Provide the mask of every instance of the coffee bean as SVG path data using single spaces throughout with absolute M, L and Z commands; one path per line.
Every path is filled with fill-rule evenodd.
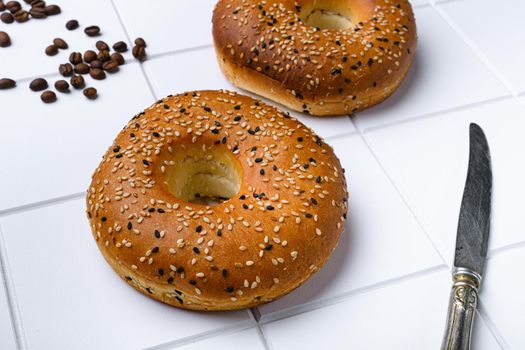
M 97 59 L 103 62 L 110 60 L 110 55 L 108 50 L 101 50 L 97 55 Z
M 56 95 L 53 91 L 47 90 L 41 94 L 41 100 L 45 103 L 52 103 L 56 101 L 57 100 L 57 96 Z
M 44 90 L 48 88 L 48 84 L 46 80 L 42 78 L 36 78 L 38 79 L 34 79 L 30 84 L 30 89 L 33 91 L 40 91 Z
M 73 19 L 74 20 L 69 20 L 65 25 L 68 30 L 74 30 L 78 28 L 79 27 L 79 23 L 78 21 Z
M 103 63 L 102 62 L 98 60 L 95 60 L 90 63 L 91 68 L 96 69 L 101 69 L 103 67 Z
M 84 29 L 85 34 L 88 36 L 92 37 L 100 35 L 100 28 L 97 26 L 89 26 Z
M 133 56 L 141 62 L 146 60 L 146 54 L 145 49 L 143 46 L 139 46 L 137 45 L 133 47 L 132 52 Z
M 118 71 L 119 69 L 119 64 L 118 62 L 114 60 L 112 60 L 105 62 L 103 65 L 103 69 L 108 72 L 110 73 L 114 73 Z
M 134 42 L 136 46 L 141 46 L 145 48 L 147 47 L 147 45 L 144 39 L 140 37 L 138 38 L 136 38 Z
M 45 49 L 45 53 L 49 56 L 53 56 L 57 54 L 58 52 L 58 48 L 54 45 L 50 45 Z
M 2 31 L 0 31 L 0 47 L 7 47 L 11 45 L 11 41 L 10 37 L 6 32 Z
M 68 49 L 68 45 L 63 39 L 59 38 L 55 38 L 52 43 L 60 49 Z
M 125 60 L 122 54 L 116 52 L 112 54 L 111 53 L 110 59 L 111 57 L 111 60 L 115 61 L 120 65 L 121 65 L 125 64 Z
M 64 63 L 66 64 L 61 64 L 59 67 L 59 72 L 62 76 L 67 77 L 73 75 L 73 68 L 71 64 L 69 63 Z
M 97 59 L 97 55 L 95 51 L 91 50 L 87 50 L 86 52 L 85 50 L 83 57 L 85 62 L 89 63 Z
M 45 9 L 46 4 L 45 1 L 40 0 L 36 0 L 31 2 L 31 7 L 34 8 L 40 8 Z
M 6 7 L 3 1 L 1 0 L 0 1 L 0 12 L 1 12 L 5 11 Z
M 69 57 L 69 61 L 74 65 L 75 65 L 82 62 L 82 54 L 79 52 L 72 52 Z
M 97 98 L 98 97 L 96 88 L 91 87 L 84 89 L 83 93 L 87 99 L 93 100 Z
M 8 11 L 9 11 L 13 14 L 18 11 L 22 8 L 20 3 L 17 1 L 10 1 L 6 3 L 6 7 Z
M 0 19 L 3 23 L 8 24 L 10 24 L 14 22 L 14 18 L 13 15 L 7 12 L 5 12 L 0 15 Z
M 29 12 L 32 18 L 39 19 L 43 19 L 47 17 L 47 15 L 44 8 L 38 7 L 32 7 Z
M 57 80 L 54 85 L 56 90 L 63 93 L 66 93 L 70 91 L 69 88 L 70 86 L 68 82 L 64 80 Z
M 48 16 L 57 15 L 61 13 L 61 8 L 57 5 L 48 5 L 50 6 L 46 6 L 45 9 L 46 13 Z
M 85 74 L 89 73 L 90 69 L 90 66 L 84 63 L 80 63 L 76 65 L 75 65 L 74 69 L 75 73 L 80 74 Z
M 107 43 L 103 42 L 105 41 L 97 41 L 96 43 L 96 47 L 99 51 L 103 51 L 104 50 L 109 51 L 110 49 Z
M 93 79 L 98 80 L 102 80 L 106 78 L 106 74 L 105 74 L 104 70 L 96 68 L 90 70 L 90 75 Z
M 7 78 L 3 78 L 1 79 L 0 80 L 0 90 L 8 89 L 13 88 L 16 86 L 16 82 L 14 80 Z
M 80 75 L 73 75 L 73 76 L 70 80 L 71 85 L 76 89 L 83 89 L 85 86 L 85 82 L 84 78 Z
M 36 0 L 24 0 L 25 3 L 29 5 L 30 5 Z
M 113 46 L 113 49 L 117 52 L 121 52 L 119 53 L 126 52 L 128 50 L 127 45 L 124 41 L 118 41 L 120 42 L 116 42 Z

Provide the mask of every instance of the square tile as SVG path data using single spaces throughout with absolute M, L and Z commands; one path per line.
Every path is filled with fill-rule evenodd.
M 39 76 L 57 72 L 59 64 L 67 62 L 70 53 L 74 51 L 84 52 L 89 49 L 93 49 L 97 40 L 104 40 L 110 45 L 119 40 L 127 41 L 126 36 L 110 1 L 104 0 L 94 0 L 90 1 L 60 1 L 54 2 L 61 7 L 62 13 L 42 20 L 33 19 L 24 23 L 0 24 L 0 29 L 9 33 L 13 44 L 7 48 L 0 48 L 0 60 L 2 66 L 0 75 L 5 75 L 16 80 L 23 78 Z M 53 39 L 58 37 L 62 38 L 69 44 L 69 49 L 60 51 L 56 56 L 49 57 L 45 53 L 45 48 L 52 43 Z M 101 29 L 101 35 L 97 37 L 88 37 L 84 32 L 84 28 L 91 25 L 98 25 Z M 70 31 L 65 28 L 65 23 L 71 19 L 78 19 L 80 26 L 77 30 Z M 30 9 L 27 4 L 21 2 L 25 9 Z
M 0 349 L 5 350 L 13 350 L 17 349 L 15 338 L 14 330 L 14 326 L 11 321 L 10 314 L 4 281 L 4 278 L 0 269 Z M 1 245 L 1 239 L 0 242 Z
M 187 49 L 207 45 L 212 45 L 212 25 L 211 20 L 214 7 L 217 0 L 148 0 L 146 7 L 144 1 L 132 0 L 114 0 L 117 9 L 132 40 L 137 37 L 142 37 L 147 41 L 149 54 L 155 54 Z
M 13 207 L 57 197 L 85 191 L 90 183 L 90 178 L 105 151 L 111 144 L 116 135 L 132 116 L 151 104 L 154 100 L 138 64 L 129 64 L 121 67 L 121 72 L 110 76 L 105 81 L 96 81 L 86 78 L 86 84 L 98 88 L 99 98 L 94 101 L 86 99 L 81 91 L 75 90 L 68 94 L 58 94 L 58 102 L 51 104 L 45 104 L 40 101 L 40 94 L 29 90 L 26 86 L 2 91 L 0 95 L 0 104 L 4 111 L 0 133 L 0 157 L 4 165 L 0 167 L 0 211 Z M 59 76 L 48 79 L 52 85 Z
M 525 2 L 518 0 L 507 0 L 495 3 L 489 0 L 464 0 L 444 3 L 440 7 L 465 36 L 474 43 L 511 85 L 514 92 L 525 92 L 525 72 L 521 64 L 525 59 L 525 47 L 519 44 L 525 35 L 522 15 L 525 11 Z
M 492 250 L 525 240 L 521 227 L 525 210 L 525 184 L 523 180 L 525 176 L 525 109 L 512 98 L 501 101 L 438 116 L 373 131 L 365 135 L 395 183 L 405 195 L 411 206 L 436 245 L 448 261 L 452 264 L 460 205 L 463 192 L 468 164 L 469 142 L 469 122 L 476 122 L 485 130 L 491 151 L 493 178 L 492 215 L 489 249 Z
M 191 90 L 225 89 L 232 90 L 260 99 L 261 97 L 235 87 L 224 77 L 217 63 L 215 53 L 213 47 L 184 53 L 165 56 L 145 63 L 145 68 L 149 77 L 151 78 L 155 91 L 159 97 Z M 356 130 L 351 121 L 347 116 L 330 117 L 314 117 L 291 111 L 284 107 L 274 102 L 263 99 L 266 102 L 290 113 L 305 124 L 313 129 L 321 136 L 325 138 L 329 138 L 333 136 L 355 132 Z
M 349 195 L 349 213 L 345 231 L 337 248 L 325 267 L 301 287 L 281 299 L 259 307 L 263 319 L 278 317 L 286 309 L 299 307 L 304 303 L 325 299 L 387 280 L 437 266 L 443 263 L 394 188 L 359 136 L 351 136 L 332 142 L 346 172 Z
M 353 297 L 343 302 L 264 325 L 270 342 L 275 350 L 288 349 L 390 349 L 439 349 L 444 329 L 451 281 L 450 272 L 443 272 L 393 285 Z M 472 349 L 491 350 L 500 348 L 490 333 L 482 319 L 478 316 L 474 325 Z
M 252 328 L 241 332 L 222 335 L 201 341 L 196 342 L 182 347 L 177 347 L 177 349 L 186 350 L 201 350 L 218 349 L 239 350 L 243 350 L 247 349 L 252 350 L 265 350 L 264 346 L 256 329 Z
M 207 313 L 185 311 L 159 303 L 139 293 L 121 281 L 102 257 L 93 239 L 85 214 L 85 200 L 78 200 L 6 217 L 1 220 L 6 248 L 6 259 L 14 284 L 22 325 L 28 349 L 138 349 L 165 343 L 196 334 L 240 324 L 252 322 L 247 311 Z
M 507 90 L 465 43 L 461 38 L 432 7 L 424 7 L 415 9 L 419 40 L 415 61 L 405 80 L 397 91 L 391 97 L 381 104 L 363 112 L 358 113 L 356 120 L 359 128 L 367 129 L 416 117 L 509 94 Z

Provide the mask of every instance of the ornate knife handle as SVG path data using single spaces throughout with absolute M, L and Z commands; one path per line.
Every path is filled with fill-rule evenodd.
M 475 272 L 471 270 L 463 268 L 458 268 L 453 274 L 453 284 L 450 296 L 446 327 L 441 350 L 466 350 L 470 349 L 470 343 L 472 327 L 478 300 L 478 291 L 481 281 L 481 276 Z

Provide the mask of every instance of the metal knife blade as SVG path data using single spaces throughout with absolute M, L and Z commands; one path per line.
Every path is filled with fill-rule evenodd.
M 456 243 L 454 267 L 459 268 L 467 268 L 477 273 L 482 276 L 486 258 L 490 226 L 492 180 L 491 161 L 488 144 L 483 130 L 476 123 L 470 123 L 470 151 L 467 177 L 462 200 L 459 218 Z

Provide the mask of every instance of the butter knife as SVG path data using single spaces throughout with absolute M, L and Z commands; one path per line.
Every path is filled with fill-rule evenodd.
M 470 349 L 470 343 L 472 328 L 478 300 L 478 291 L 481 283 L 487 252 L 490 224 L 492 181 L 491 161 L 488 144 L 483 131 L 477 124 L 471 123 L 470 128 L 470 149 L 468 171 L 460 211 L 456 241 L 454 266 L 452 273 L 453 284 L 450 296 L 446 327 L 441 350 L 465 350 Z

